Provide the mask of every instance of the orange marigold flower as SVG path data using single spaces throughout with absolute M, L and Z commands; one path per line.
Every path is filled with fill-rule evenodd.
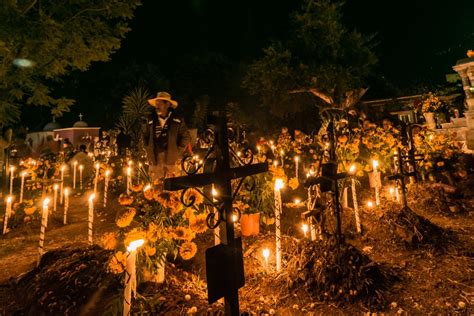
M 121 273 L 123 272 L 126 265 L 126 254 L 120 251 L 117 251 L 112 257 L 109 261 L 108 264 L 107 270 L 112 273 L 117 274 Z
M 299 184 L 298 180 L 295 178 L 291 178 L 288 185 L 289 185 L 292 190 L 294 190 L 298 188 Z
M 152 256 L 156 254 L 156 248 L 151 246 L 146 245 L 145 248 L 145 252 L 147 256 Z
M 143 184 L 135 184 L 137 185 L 132 185 L 131 187 L 131 191 L 135 192 L 139 192 L 143 190 Z
M 188 260 L 194 257 L 197 252 L 197 245 L 193 242 L 188 241 L 186 242 L 185 242 L 180 246 L 179 251 L 180 256 L 185 260 Z
M 103 248 L 108 250 L 112 250 L 116 248 L 118 243 L 117 236 L 118 238 L 117 233 L 113 232 L 108 232 L 110 233 L 106 233 L 101 237 L 100 242 Z
M 146 233 L 146 239 L 152 242 L 156 242 L 158 239 L 163 237 L 163 232 L 161 227 L 160 227 L 156 224 L 152 222 L 148 225 Z
M 171 232 L 170 233 L 170 237 L 174 239 L 181 240 L 187 240 L 189 241 L 193 239 L 194 237 L 194 232 L 192 232 L 189 228 L 183 227 L 177 227 Z
M 128 206 L 132 204 L 133 202 L 133 197 L 126 195 L 121 195 L 118 200 L 121 205 Z
M 202 233 L 206 231 L 207 229 L 207 220 L 206 222 L 207 215 L 204 213 L 193 216 L 191 216 L 189 220 L 189 225 L 191 229 L 192 230 L 196 233 Z
M 26 215 L 32 215 L 36 210 L 36 208 L 37 207 L 34 206 L 30 207 L 24 208 L 24 211 Z
M 116 221 L 115 221 L 117 226 L 121 228 L 128 227 L 133 220 L 133 219 L 136 213 L 136 209 L 134 208 L 128 208 L 124 210 L 123 210 L 117 214 Z
M 156 194 L 155 199 L 166 208 L 170 209 L 173 215 L 178 213 L 179 212 L 183 209 L 182 206 L 178 193 L 167 191 L 161 191 L 157 196 Z
M 133 241 L 146 238 L 146 232 L 138 229 L 136 228 L 135 228 L 129 232 L 125 235 L 124 243 L 126 247 Z
M 155 190 L 153 189 L 149 189 L 145 191 L 144 190 L 144 195 L 145 199 L 150 200 L 152 200 L 153 199 L 155 194 Z

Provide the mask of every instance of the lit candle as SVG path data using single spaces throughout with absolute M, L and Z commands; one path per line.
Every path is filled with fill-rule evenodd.
M 65 165 L 62 165 L 61 170 L 61 175 L 60 192 L 60 202 L 61 206 L 63 204 L 64 188 L 64 177 Z
M 95 166 L 96 172 L 95 172 L 94 189 L 94 194 L 97 194 L 98 179 L 99 177 L 100 164 L 98 163 L 96 163 Z
M 21 174 L 21 181 L 20 194 L 20 198 L 19 202 L 21 203 L 23 202 L 24 186 L 25 177 L 27 174 L 26 170 L 25 172 L 24 170 Z
M 376 160 L 374 160 L 372 161 L 373 165 L 373 174 L 375 186 L 376 206 L 380 205 L 380 196 L 379 179 L 378 177 L 380 176 L 378 172 L 377 171 L 378 161 Z
M 79 175 L 80 181 L 80 189 L 82 192 L 83 188 L 83 170 L 84 166 L 83 165 L 79 165 L 79 169 L 80 177 Z
M 265 265 L 265 269 L 268 269 L 269 259 L 270 254 L 270 250 L 268 248 L 264 248 L 262 252 L 262 254 L 264 258 Z
M 351 176 L 351 187 L 353 202 L 356 225 L 357 233 L 361 233 L 361 226 L 359 214 L 359 210 L 357 196 L 355 178 L 356 171 L 356 167 L 354 164 L 350 166 L 349 173 Z
M 39 265 L 40 260 L 42 255 L 44 252 L 44 247 L 45 231 L 47 227 L 48 219 L 48 205 L 50 200 L 47 197 L 43 202 L 42 219 L 41 223 L 41 227 L 39 241 L 39 246 L 38 259 L 37 264 Z
M 110 171 L 108 168 L 105 173 L 104 193 L 104 208 L 105 208 L 107 204 L 107 199 L 108 189 L 109 181 Z
M 299 156 L 295 156 L 295 172 L 296 178 L 298 181 L 299 165 Z
M 396 200 L 397 202 L 401 201 L 399 199 L 399 195 L 398 180 L 397 183 L 395 190 L 395 194 Z
M 8 231 L 8 222 L 11 215 L 12 207 L 12 197 L 11 195 L 7 197 L 6 202 L 6 208 L 5 212 L 4 221 L 3 234 L 6 234 Z
M 309 229 L 309 228 L 308 224 L 304 223 L 303 223 L 301 228 L 304 234 L 305 239 L 307 237 L 307 233 Z
M 77 161 L 74 161 L 73 164 L 73 189 L 76 189 L 76 173 Z
M 16 167 L 12 166 L 10 168 L 10 193 L 8 194 L 12 195 L 13 193 L 13 186 L 14 172 L 15 168 Z
M 69 190 L 67 187 L 64 191 L 64 207 L 63 224 L 66 225 L 67 223 L 67 214 L 69 206 Z
M 389 190 L 389 192 L 391 200 L 394 200 L 395 194 L 395 189 L 392 187 L 390 187 Z
M 127 194 L 130 194 L 131 178 L 131 169 L 130 165 L 127 169 L 127 175 L 126 188 Z
M 295 198 L 293 202 L 294 202 L 295 205 L 299 205 L 301 202 L 302 201 L 298 198 Z
M 276 240 L 276 269 L 278 273 L 281 269 L 281 225 L 280 223 L 281 219 L 282 203 L 280 189 L 284 188 L 284 184 L 282 179 L 276 179 L 274 187 L 275 209 L 275 218 Z
M 127 247 L 127 255 L 125 277 L 124 295 L 123 310 L 123 316 L 130 316 L 131 306 L 132 290 L 135 297 L 136 291 L 136 257 L 137 255 L 136 250 L 144 244 L 144 239 L 140 239 L 131 242 Z
M 93 243 L 93 230 L 94 210 L 94 203 L 93 203 L 95 196 L 95 194 L 93 194 L 89 197 L 89 201 L 88 206 L 89 206 L 88 211 L 88 241 L 91 246 Z
M 54 192 L 53 201 L 53 213 L 55 213 L 57 209 L 57 200 L 58 188 L 59 188 L 58 184 L 54 184 L 53 188 Z
M 368 201 L 367 203 L 367 207 L 369 208 L 373 208 L 374 205 L 372 201 Z

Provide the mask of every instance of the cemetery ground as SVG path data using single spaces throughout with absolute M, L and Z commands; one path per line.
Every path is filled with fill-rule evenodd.
M 253 314 L 303 315 L 310 313 L 352 314 L 358 312 L 371 312 L 423 314 L 430 313 L 452 313 L 469 314 L 473 312 L 474 286 L 474 239 L 472 233 L 474 229 L 474 189 L 471 183 L 457 183 L 459 188 L 454 193 L 451 187 L 423 184 L 410 187 L 409 204 L 414 212 L 400 217 L 399 205 L 384 199 L 380 208 L 362 208 L 361 218 L 363 227 L 362 237 L 355 232 L 352 208 L 343 209 L 343 231 L 348 248 L 355 255 L 353 264 L 367 265 L 362 269 L 374 267 L 378 274 L 370 280 L 377 283 L 370 297 L 357 298 L 343 283 L 355 280 L 350 276 L 345 280 L 331 280 L 332 284 L 339 285 L 339 289 L 326 288 L 325 293 L 313 288 L 319 283 L 312 282 L 311 278 L 319 279 L 306 270 L 311 260 L 331 262 L 334 253 L 316 254 L 317 250 L 324 251 L 324 243 L 315 246 L 303 236 L 300 228 L 302 207 L 286 202 L 282 217 L 283 268 L 280 273 L 275 272 L 273 255 L 266 266 L 261 250 L 266 247 L 275 252 L 273 226 L 263 226 L 259 236 L 243 238 L 243 248 L 246 283 L 239 293 L 241 311 Z M 1 314 L 47 314 L 50 310 L 60 314 L 100 315 L 105 314 L 120 314 L 123 284 L 120 276 L 109 274 L 106 269 L 106 262 L 110 253 L 98 246 L 87 246 L 87 200 L 85 196 L 71 197 L 68 226 L 61 223 L 61 208 L 50 218 L 45 241 L 46 254 L 37 268 L 39 223 L 35 222 L 12 230 L 0 239 L 0 298 Z M 157 314 L 176 315 L 189 313 L 206 314 L 220 314 L 223 309 L 220 302 L 208 306 L 206 292 L 204 250 L 214 244 L 213 232 L 209 231 L 197 238 L 198 254 L 189 261 L 170 258 L 166 268 L 166 279 L 164 285 L 144 281 L 138 288 L 139 295 L 133 305 L 133 310 Z M 95 242 L 104 233 L 113 230 L 116 212 L 120 207 L 116 198 L 111 197 L 109 206 L 105 209 L 98 207 L 95 220 Z M 317 271 L 331 274 L 329 266 Z M 355 263 L 357 256 L 364 258 L 362 263 Z

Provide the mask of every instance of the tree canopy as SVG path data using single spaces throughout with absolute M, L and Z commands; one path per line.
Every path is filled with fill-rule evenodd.
M 287 114 L 301 109 L 308 102 L 307 97 L 300 97 L 296 92 L 320 92 L 319 98 L 324 98 L 340 102 L 346 97 L 347 92 L 353 89 L 363 87 L 372 67 L 377 60 L 373 50 L 372 37 L 367 37 L 356 31 L 347 29 L 342 23 L 341 2 L 326 0 L 306 0 L 301 9 L 293 14 L 293 26 L 288 40 L 275 43 L 263 50 L 264 55 L 249 66 L 243 83 L 245 88 L 253 95 L 258 97 L 260 105 L 265 108 L 276 117 L 282 117 Z
M 60 117 L 75 101 L 64 96 L 55 95 L 52 84 L 60 80 L 73 71 L 86 71 L 93 62 L 109 60 L 111 54 L 120 47 L 121 41 L 129 30 L 128 23 L 133 16 L 135 8 L 141 4 L 141 0 L 97 0 L 93 1 L 77 0 L 51 1 L 31 0 L 2 0 L 0 6 L 0 76 L 0 127 L 18 121 L 22 105 L 29 105 L 50 107 L 53 117 Z

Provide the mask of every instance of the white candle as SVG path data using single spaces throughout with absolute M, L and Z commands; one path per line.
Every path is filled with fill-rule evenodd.
M 63 224 L 66 225 L 67 223 L 67 214 L 69 206 L 69 190 L 67 187 L 64 191 L 64 209 Z
M 53 188 L 54 192 L 53 201 L 53 213 L 56 213 L 57 207 L 57 200 L 58 188 L 59 188 L 58 184 L 54 184 Z
M 94 203 L 93 203 L 95 196 L 95 194 L 93 194 L 89 197 L 89 201 L 88 206 L 89 206 L 88 211 L 88 241 L 91 246 L 93 243 L 93 230 L 94 210 Z
M 374 160 L 372 161 L 373 165 L 373 174 L 375 186 L 376 206 L 380 205 L 380 193 L 379 182 L 378 180 L 379 174 L 377 171 L 378 161 L 376 160 Z
M 275 207 L 275 218 L 276 240 L 276 269 L 278 273 L 281 269 L 281 223 L 280 225 L 281 217 L 282 205 L 280 189 L 284 188 L 283 179 L 276 179 L 274 187 Z
M 131 169 L 130 165 L 127 169 L 127 174 L 126 189 L 127 195 L 130 194 L 131 178 Z
M 77 161 L 74 161 L 73 164 L 73 189 L 76 189 L 76 173 Z
M 13 193 L 13 186 L 14 172 L 15 168 L 16 167 L 12 166 L 10 168 L 10 193 L 8 194 L 12 195 Z
M 80 181 L 80 189 L 82 192 L 83 188 L 83 170 L 84 166 L 83 165 L 79 165 L 80 177 L 79 175 Z
M 389 192 L 391 200 L 394 200 L 395 198 L 395 189 L 392 187 L 390 187 L 389 190 Z
M 296 178 L 298 181 L 299 165 L 299 156 L 295 156 L 295 172 Z
M 25 172 L 24 170 L 21 174 L 21 181 L 20 194 L 20 198 L 19 202 L 21 203 L 23 202 L 24 186 L 25 177 L 27 174 L 26 170 Z
M 44 247 L 45 231 L 47 227 L 48 219 L 48 205 L 50 200 L 47 197 L 43 202 L 43 206 L 42 217 L 40 234 L 39 241 L 39 245 L 38 262 L 38 266 L 41 257 L 44 252 Z
M 395 190 L 395 194 L 396 200 L 397 202 L 401 201 L 399 199 L 399 195 L 398 180 L 397 183 Z
M 61 175 L 60 192 L 60 202 L 61 206 L 63 204 L 64 194 L 64 175 L 65 167 L 66 166 L 62 165 L 61 170 Z
M 355 219 L 356 223 L 356 228 L 358 233 L 361 233 L 361 227 L 359 214 L 359 210 L 357 196 L 355 179 L 356 167 L 355 165 L 351 165 L 349 171 L 350 176 L 351 174 L 351 187 L 353 202 Z
M 123 316 L 130 316 L 131 306 L 132 290 L 135 297 L 136 291 L 136 257 L 137 255 L 136 250 L 144 244 L 144 239 L 140 239 L 131 242 L 127 247 L 127 256 L 125 276 L 124 296 L 123 309 Z
M 97 194 L 98 179 L 99 177 L 100 164 L 98 163 L 96 163 L 95 166 L 96 172 L 95 172 L 94 189 L 94 194 Z
M 107 169 L 105 173 L 104 188 L 104 206 L 105 208 L 107 204 L 107 200 L 108 186 L 109 182 L 110 170 Z
M 11 195 L 7 197 L 6 202 L 6 208 L 5 212 L 4 221 L 3 234 L 6 234 L 8 231 L 8 221 L 11 214 L 12 202 L 12 197 Z

